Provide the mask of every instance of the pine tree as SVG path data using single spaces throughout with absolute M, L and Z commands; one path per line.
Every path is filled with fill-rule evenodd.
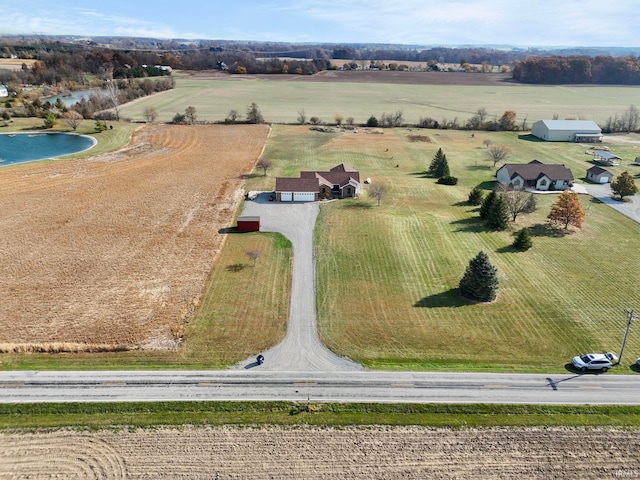
M 560 195 L 557 201 L 553 204 L 550 212 L 547 218 L 552 223 L 563 225 L 566 230 L 570 224 L 581 229 L 583 219 L 585 214 L 577 194 L 569 190 L 565 190 Z
M 451 176 L 450 175 L 450 171 L 447 159 L 445 153 L 444 155 L 443 153 L 441 162 L 438 165 L 434 173 L 434 176 L 438 178 L 447 177 Z
M 522 228 L 518 233 L 512 245 L 515 248 L 522 251 L 526 251 L 532 247 L 532 239 L 528 228 Z
M 471 260 L 459 285 L 459 289 L 462 296 L 469 299 L 481 302 L 490 302 L 496 300 L 498 284 L 497 270 L 490 262 L 488 256 L 485 252 L 480 251 L 476 257 Z
M 488 216 L 491 206 L 494 202 L 497 195 L 495 191 L 492 190 L 485 198 L 482 203 L 480 208 L 479 215 L 481 219 L 486 220 Z
M 502 195 L 496 194 L 494 201 L 491 204 L 488 211 L 486 220 L 489 226 L 497 230 L 504 230 L 508 227 L 509 216 L 508 207 L 506 201 Z
M 440 167 L 440 166 L 445 156 L 441 148 L 439 148 L 436 154 L 432 160 L 428 170 L 427 173 L 433 176 L 439 176 L 435 174 Z
M 477 186 L 470 191 L 470 192 L 468 196 L 468 203 L 475 206 L 479 205 L 482 203 L 484 195 L 483 191 Z

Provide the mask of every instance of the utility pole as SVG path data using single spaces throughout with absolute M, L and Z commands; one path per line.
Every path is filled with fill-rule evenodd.
M 629 308 L 625 308 L 625 311 L 628 315 L 628 320 L 624 336 L 623 337 L 620 353 L 618 357 L 618 361 L 617 364 L 619 365 L 621 361 L 627 337 L 632 321 L 639 317 L 634 312 L 634 310 Z

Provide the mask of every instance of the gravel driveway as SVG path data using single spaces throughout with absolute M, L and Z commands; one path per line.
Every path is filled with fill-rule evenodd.
M 313 239 L 313 232 L 320 205 L 316 203 L 290 203 L 268 202 L 268 194 L 263 193 L 251 201 L 246 201 L 243 216 L 261 216 L 261 231 L 278 232 L 284 235 L 292 242 L 293 250 L 292 290 L 287 333 L 285 338 L 280 344 L 263 353 L 265 360 L 264 365 L 257 366 L 254 356 L 238 364 L 235 368 L 250 368 L 273 371 L 328 371 L 365 370 L 362 366 L 352 361 L 334 354 L 322 344 L 318 336 L 316 323 L 315 266 Z

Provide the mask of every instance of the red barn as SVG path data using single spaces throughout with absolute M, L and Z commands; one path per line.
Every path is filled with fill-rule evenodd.
M 245 232 L 260 231 L 260 216 L 245 216 L 243 217 L 238 217 L 237 224 L 237 230 L 240 232 Z

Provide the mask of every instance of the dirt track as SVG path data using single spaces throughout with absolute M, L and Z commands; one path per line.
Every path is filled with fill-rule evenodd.
M 195 427 L 89 432 L 59 431 L 34 434 L 0 434 L 0 479 L 28 478 L 137 479 L 175 478 L 244 479 L 282 478 L 297 479 L 414 479 L 437 478 L 494 479 L 529 479 L 640 478 L 640 454 L 637 448 L 638 432 L 615 429 L 501 428 L 482 430 L 465 429 L 457 430 L 410 427 L 352 427 L 342 428 L 298 427 L 227 427 Z
M 183 126 L 151 125 L 138 130 L 129 146 L 117 152 L 78 160 L 62 160 L 48 164 L 36 163 L 0 169 L 0 230 L 3 236 L 0 255 L 0 348 L 8 352 L 13 348 L 43 348 L 48 351 L 88 350 L 115 347 L 172 349 L 184 323 L 195 307 L 223 240 L 219 230 L 230 225 L 241 199 L 243 175 L 251 172 L 265 142 L 269 126 Z

